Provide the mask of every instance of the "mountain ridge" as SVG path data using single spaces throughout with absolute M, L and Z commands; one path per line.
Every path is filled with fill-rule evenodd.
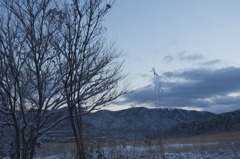
M 137 107 L 135 108 L 131 108 L 117 111 L 101 110 L 94 113 L 89 114 L 89 116 L 84 117 L 85 125 L 89 125 L 86 128 L 88 136 L 94 137 L 94 135 L 99 134 L 103 136 L 107 136 L 111 138 L 122 133 L 127 139 L 135 138 L 141 139 L 147 136 L 149 138 L 153 138 L 161 131 L 175 126 L 180 123 L 189 121 L 193 121 L 201 119 L 210 117 L 216 114 L 204 111 L 185 110 L 179 109 L 165 109 L 159 108 L 151 109 L 143 107 Z
M 188 122 L 184 123 L 180 123 L 174 127 L 171 128 L 167 130 L 166 131 L 167 136 L 172 137 L 184 137 L 188 136 L 212 134 L 226 132 L 239 131 L 240 129 L 240 110 L 235 110 L 237 111 L 227 112 L 213 116 L 209 118 L 196 121 Z
M 100 110 L 83 116 L 84 128 L 84 138 L 93 139 L 116 140 L 133 140 L 156 139 L 160 137 L 172 138 L 177 137 L 191 136 L 203 134 L 210 134 L 215 133 L 232 131 L 240 129 L 240 110 L 221 114 L 215 114 L 210 112 L 204 111 L 187 110 L 179 109 L 165 109 L 159 108 L 151 109 L 143 107 L 136 107 L 117 111 L 104 110 Z M 58 136 L 55 134 L 49 135 L 49 139 L 53 138 L 61 140 L 73 139 L 73 135 L 71 132 L 70 120 L 66 120 L 54 129 L 57 131 L 66 131 L 70 132 Z M 225 123 L 223 129 L 221 123 Z M 203 125 L 208 129 L 204 129 L 202 126 Z M 54 117 L 58 119 L 58 116 Z

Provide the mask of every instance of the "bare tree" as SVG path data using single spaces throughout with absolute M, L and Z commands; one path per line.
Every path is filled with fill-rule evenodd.
M 104 16 L 106 15 L 111 7 L 111 3 L 106 3 L 101 0 L 87 0 L 83 1 L 77 0 L 68 1 L 40 0 L 3 0 L 0 4 L 1 9 L 0 26 L 0 116 L 1 129 L 6 133 L 1 135 L 0 141 L 7 135 L 9 139 L 5 146 L 12 158 L 23 159 L 33 158 L 36 143 L 43 135 L 61 121 L 69 115 L 77 147 L 79 158 L 85 158 L 83 134 L 83 125 L 82 116 L 91 112 L 91 111 L 100 109 L 117 98 L 124 93 L 124 89 L 119 89 L 118 87 L 121 81 L 125 76 L 121 74 L 122 63 L 117 61 L 121 55 L 119 51 L 115 48 L 114 44 L 108 44 L 103 35 L 106 30 L 101 24 Z M 51 119 L 58 112 L 64 110 L 64 106 L 68 110 L 68 114 L 56 120 Z
M 46 132 L 62 120 L 66 118 L 65 116 L 55 121 L 51 120 L 52 115 L 63 109 L 57 109 L 65 103 L 65 99 L 62 95 L 63 85 L 61 85 L 60 80 L 57 75 L 58 70 L 54 65 L 54 59 L 57 55 L 53 50 L 50 44 L 50 40 L 55 36 L 56 32 L 59 28 L 61 20 L 60 14 L 55 14 L 54 10 L 52 0 L 43 0 L 39 1 L 31 0 L 3 0 L 1 3 L 0 34 L 0 119 L 0 123 L 7 128 L 5 132 L 10 133 L 10 140 L 8 144 L 11 158 L 24 159 L 33 158 L 36 141 Z
M 103 35 L 106 30 L 102 25 L 103 18 L 108 12 L 111 7 L 111 2 L 107 3 L 101 0 L 86 0 L 82 1 L 78 0 L 72 0 L 71 2 L 67 3 L 58 4 L 59 8 L 64 16 L 64 21 L 62 24 L 58 34 L 52 42 L 55 50 L 58 54 L 58 58 L 57 62 L 59 70 L 59 77 L 64 87 L 63 96 L 66 98 L 68 110 L 77 148 L 79 158 L 84 159 L 85 157 L 83 133 L 83 115 L 91 112 L 91 111 L 100 109 L 117 98 L 124 93 L 124 89 L 119 88 L 120 81 L 125 77 L 121 72 L 122 67 L 122 63 L 117 61 L 122 54 L 115 48 L 114 44 L 108 44 Z

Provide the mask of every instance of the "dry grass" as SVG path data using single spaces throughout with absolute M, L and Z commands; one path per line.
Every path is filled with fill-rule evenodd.
M 240 148 L 240 131 L 237 132 L 221 133 L 220 134 L 206 135 L 197 136 L 185 138 L 166 139 L 162 141 L 165 145 L 165 150 L 168 152 L 176 154 L 180 154 L 185 153 L 185 154 L 190 153 L 200 154 L 203 158 L 204 154 L 219 153 L 223 153 L 225 156 L 227 151 L 230 155 L 234 155 L 230 158 L 234 159 L 239 157 L 236 153 L 239 152 Z M 171 144 L 177 144 L 177 146 L 171 146 Z M 235 153 L 235 157 L 234 156 Z
M 76 147 L 74 142 L 68 142 L 70 143 L 65 142 L 63 143 L 43 143 L 42 148 L 37 148 L 37 154 L 41 154 L 43 156 L 47 156 L 57 154 L 76 154 Z
M 191 137 L 185 138 L 179 138 L 167 139 L 163 140 L 164 145 L 165 144 L 180 143 L 190 143 L 188 144 L 195 143 L 206 143 L 225 142 L 240 141 L 240 131 L 236 131 L 238 132 L 232 132 L 224 133 L 209 135 L 203 135 Z
M 90 152 L 92 148 L 110 147 L 114 147 L 120 145 L 144 146 L 159 146 L 161 142 L 164 146 L 165 151 L 174 153 L 178 154 L 179 153 L 184 153 L 196 151 L 197 152 L 203 152 L 208 151 L 212 149 L 216 149 L 224 147 L 225 143 L 231 143 L 231 142 L 240 141 L 240 131 L 236 132 L 222 133 L 221 134 L 207 135 L 198 136 L 185 138 L 181 138 L 165 139 L 161 141 L 157 140 L 151 141 L 151 145 L 147 145 L 142 141 L 102 141 L 98 142 L 94 141 L 90 141 L 86 142 L 86 146 Z M 72 143 L 44 143 L 42 149 L 38 148 L 37 150 L 37 154 L 40 154 L 44 156 L 55 154 L 76 154 L 76 150 L 75 143 L 71 142 Z M 234 151 L 236 150 L 240 150 L 240 146 L 239 142 L 237 143 L 239 144 L 233 144 L 231 149 Z M 172 144 L 178 144 L 182 146 L 166 146 Z
M 240 141 L 240 131 L 235 131 L 237 132 L 231 132 L 223 133 L 208 135 L 201 135 L 192 137 L 178 138 L 173 138 L 158 140 L 153 140 L 151 141 L 151 145 L 159 145 L 159 143 L 166 144 L 173 144 L 177 143 L 182 144 L 180 143 L 185 144 L 204 143 L 210 143 L 221 142 L 221 143 L 225 142 Z M 144 141 L 125 141 L 124 143 L 128 145 L 133 145 L 131 146 L 138 145 L 146 145 Z M 108 144 L 104 142 L 103 142 L 104 145 Z

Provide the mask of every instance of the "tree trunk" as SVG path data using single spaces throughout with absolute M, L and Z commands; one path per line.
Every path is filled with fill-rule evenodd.
M 36 139 L 34 139 L 30 145 L 30 154 L 29 159 L 33 159 L 35 151 Z
M 74 119 L 73 110 L 69 110 L 70 116 L 70 120 L 72 127 L 73 132 L 75 139 L 75 141 L 77 149 L 77 154 L 79 159 L 85 159 L 84 141 L 83 140 L 82 126 L 82 122 L 79 124 L 80 128 L 78 126 L 77 127 Z
M 79 120 L 80 118 L 79 122 L 81 122 L 77 124 L 79 124 L 78 129 L 79 127 L 79 139 L 80 149 L 81 155 L 82 153 L 81 159 L 85 159 L 85 155 L 86 157 L 85 152 L 84 142 L 83 135 L 83 125 L 82 118 L 82 114 L 79 114 Z

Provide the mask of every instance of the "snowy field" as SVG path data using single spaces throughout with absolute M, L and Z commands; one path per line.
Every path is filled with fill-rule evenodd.
M 89 159 L 240 159 L 240 141 L 235 142 L 225 143 L 205 143 L 183 144 L 167 144 L 160 146 L 153 146 L 149 145 L 143 146 L 135 146 L 123 145 L 111 147 L 91 148 L 89 146 L 87 154 Z M 43 155 L 35 157 L 35 159 L 73 159 L 76 157 L 71 153 L 62 153 L 60 152 L 56 154 L 47 155 Z M 9 159 L 5 157 L 4 159 Z

